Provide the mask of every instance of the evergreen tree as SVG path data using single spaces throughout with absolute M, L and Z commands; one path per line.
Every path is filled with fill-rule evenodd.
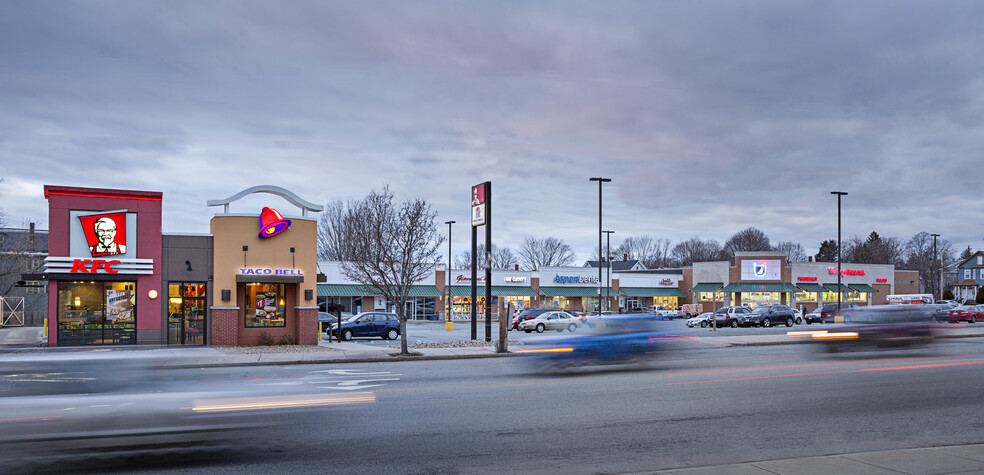
M 824 240 L 819 247 L 819 251 L 815 256 L 815 260 L 818 262 L 837 262 L 837 242 L 834 240 Z

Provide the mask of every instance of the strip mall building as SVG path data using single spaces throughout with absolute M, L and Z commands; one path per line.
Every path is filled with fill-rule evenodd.
M 208 201 L 209 206 L 223 206 L 223 212 L 212 216 L 209 234 L 162 234 L 162 193 L 157 192 L 54 186 L 43 187 L 49 206 L 49 254 L 44 263 L 48 286 L 48 346 L 115 345 L 253 345 L 263 338 L 309 345 L 317 343 L 317 312 L 320 307 L 329 311 L 393 310 L 393 305 L 360 284 L 346 280 L 339 263 L 316 261 L 317 218 L 308 214 L 322 209 L 282 188 L 271 186 L 252 187 L 223 200 Z M 703 302 L 705 311 L 725 305 L 758 305 L 780 303 L 811 310 L 825 302 L 837 301 L 837 266 L 828 263 L 788 262 L 782 252 L 738 253 L 733 266 L 729 261 L 696 263 L 683 269 L 603 271 L 600 280 L 597 267 L 545 267 L 536 271 L 494 270 L 491 283 L 479 277 L 476 303 L 471 301 L 470 270 L 450 270 L 441 266 L 413 287 L 406 311 L 410 320 L 444 320 L 450 299 L 453 319 L 469 319 L 473 305 L 480 316 L 485 312 L 485 285 L 491 286 L 493 315 L 504 315 L 507 304 L 515 308 L 549 307 L 570 310 L 623 309 L 662 304 L 673 309 L 684 303 Z M 888 294 L 918 293 L 918 272 L 895 270 L 892 265 L 846 264 L 841 272 L 843 300 L 864 305 L 885 303 Z M 228 212 L 231 203 L 253 193 L 273 194 L 298 207 L 300 215 L 282 215 L 270 206 L 241 215 Z

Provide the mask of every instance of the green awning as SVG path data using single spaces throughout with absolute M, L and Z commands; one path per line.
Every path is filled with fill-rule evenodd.
M 662 288 L 640 287 L 621 287 L 620 290 L 625 296 L 630 297 L 687 297 L 687 295 L 678 288 Z
M 511 286 L 498 286 L 492 285 L 491 290 L 493 296 L 505 296 L 507 297 L 516 296 L 537 297 L 536 293 L 531 287 Z M 450 292 L 451 296 L 462 297 L 471 297 L 471 285 L 464 286 L 450 286 Z M 485 296 L 485 286 L 477 286 L 477 296 Z
M 331 284 L 319 283 L 317 287 L 317 296 L 377 296 L 379 293 L 372 287 L 359 284 Z M 410 288 L 408 295 L 410 297 L 437 297 L 441 295 L 436 286 L 430 285 L 415 285 Z
M 540 291 L 547 297 L 598 297 L 598 291 L 596 287 L 540 287 Z M 613 289 L 609 289 L 606 293 L 606 288 L 601 288 L 601 295 L 607 295 L 618 296 L 618 292 Z
M 832 292 L 838 292 L 838 284 L 836 283 L 826 283 L 822 285 L 828 290 Z M 847 285 L 841 284 L 841 292 L 848 292 L 851 290 Z
M 804 292 L 821 293 L 826 291 L 821 285 L 814 283 L 800 283 L 795 285 Z
M 866 293 L 876 293 L 879 291 L 867 284 L 848 284 L 848 287 L 859 292 Z
M 799 290 L 794 286 L 787 283 L 732 283 L 724 288 L 724 292 L 778 292 L 782 293 L 789 292 L 796 292 Z
M 716 292 L 720 290 L 724 285 L 724 284 L 720 282 L 714 283 L 699 283 L 691 289 L 691 292 Z

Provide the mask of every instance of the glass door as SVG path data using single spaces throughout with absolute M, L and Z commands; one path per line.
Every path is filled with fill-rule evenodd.
M 175 345 L 204 345 L 206 340 L 205 335 L 205 283 L 193 283 L 177 284 L 171 283 L 169 287 L 168 320 L 168 343 Z

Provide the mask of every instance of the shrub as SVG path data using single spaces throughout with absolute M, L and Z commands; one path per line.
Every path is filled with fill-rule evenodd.
M 294 345 L 295 343 L 292 335 L 286 334 L 279 339 L 278 345 Z
M 257 338 L 257 344 L 261 346 L 270 346 L 274 345 L 275 341 L 273 337 L 269 334 L 265 332 L 261 332 Z
M 950 291 L 949 289 L 944 291 L 943 295 L 943 299 L 946 300 L 954 300 L 954 296 L 951 290 Z
M 984 302 L 984 286 L 981 286 L 978 291 L 976 297 L 976 301 L 979 302 Z

